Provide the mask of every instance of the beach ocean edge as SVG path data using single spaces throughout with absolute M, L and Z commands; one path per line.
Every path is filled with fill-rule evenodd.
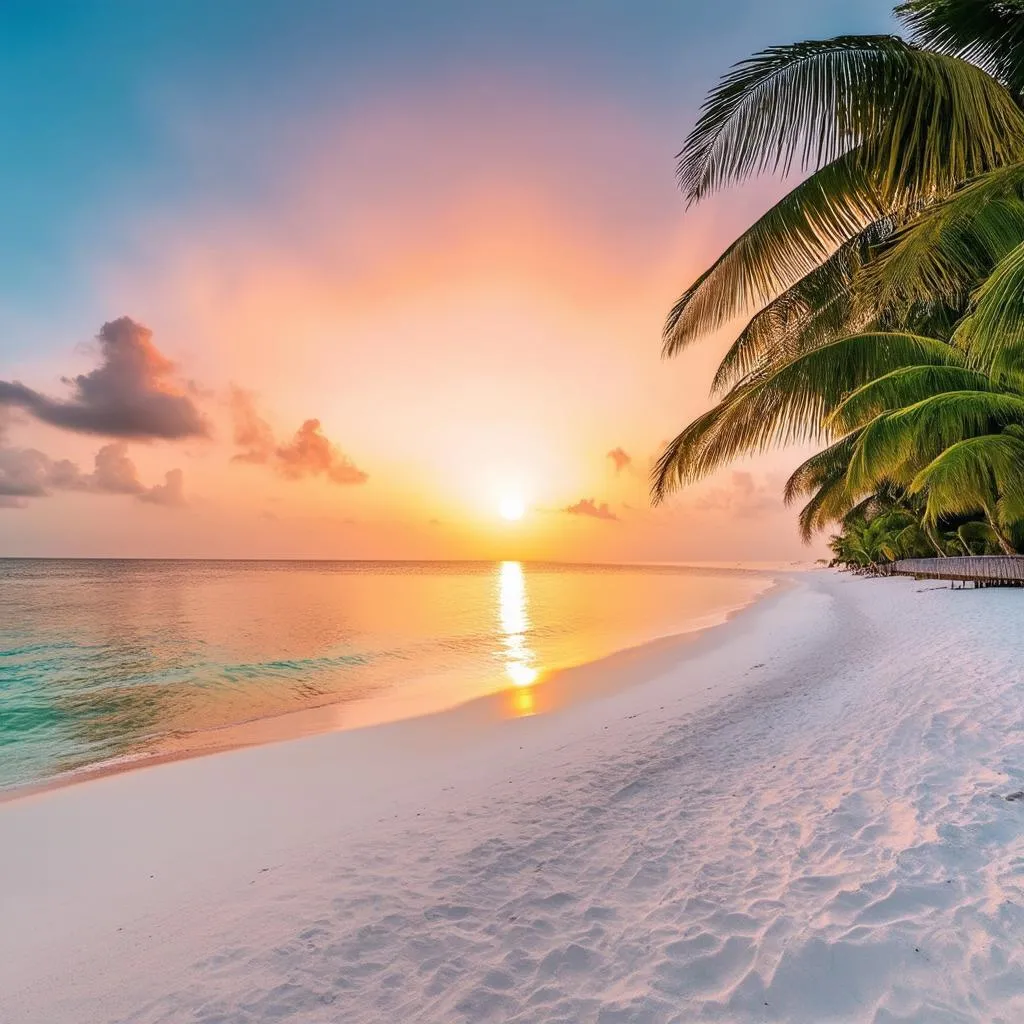
M 299 741 L 325 734 L 378 729 L 420 719 L 429 721 L 439 716 L 451 716 L 494 725 L 522 715 L 521 710 L 509 709 L 507 701 L 521 690 L 506 683 L 503 688 L 418 713 L 373 718 L 373 700 L 369 701 L 370 717 L 354 724 L 338 724 L 336 712 L 351 706 L 347 700 L 334 700 L 293 711 L 246 720 L 218 728 L 165 736 L 160 742 L 144 744 L 138 751 L 102 760 L 25 783 L 0 788 L 1 804 L 127 772 L 141 771 L 185 760 L 221 755 L 248 748 Z M 689 647 L 795 585 L 795 578 L 811 568 L 774 568 L 689 564 L 677 567 L 695 572 L 765 579 L 764 587 L 746 595 L 743 600 L 699 619 L 680 624 L 680 630 L 627 645 L 599 657 L 554 668 L 528 689 L 541 697 L 531 703 L 530 714 L 563 710 L 567 705 L 601 697 L 642 681 L 686 657 Z

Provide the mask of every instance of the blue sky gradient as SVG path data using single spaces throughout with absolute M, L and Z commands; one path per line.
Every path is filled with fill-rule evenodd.
M 21 405 L 0 409 L 0 458 L 21 481 L 0 503 L 0 554 L 346 557 L 575 557 L 584 559 L 779 557 L 804 554 L 779 485 L 802 453 L 783 452 L 715 479 L 671 508 L 649 509 L 646 474 L 665 440 L 708 406 L 707 390 L 727 329 L 667 364 L 659 358 L 661 318 L 684 287 L 785 188 L 779 181 L 757 181 L 687 211 L 674 182 L 675 157 L 707 91 L 733 63 L 768 45 L 840 34 L 893 31 L 889 0 L 717 0 L 363 0 L 6 0 L 0 10 L 0 382 L 21 382 Z M 208 431 L 92 433 L 41 413 L 72 397 L 96 420 L 76 377 L 97 383 L 127 409 L 135 392 L 158 404 L 165 390 L 197 409 Z M 533 510 L 517 541 L 495 519 L 495 497 L 511 490 Z M 109 363 L 96 332 L 120 316 L 126 362 Z M 240 416 L 256 426 L 258 461 L 238 439 Z M 615 508 L 604 521 L 551 513 L 579 507 Z M 125 475 L 121 491 L 101 484 L 105 466 Z M 628 452 L 629 462 L 610 468 L 609 451 Z M 176 501 L 149 502 L 154 487 Z M 54 482 L 66 461 L 76 472 Z
M 345 3 L 322 0 L 235 0 L 8 2 L 0 8 L 0 204 L 5 233 L 0 255 L 0 358 L 24 344 L 11 334 L 19 317 L 44 320 L 81 302 L 91 324 L 88 282 L 75 260 L 98 244 L 117 244 L 120 230 L 139 211 L 156 207 L 166 212 L 195 203 L 258 201 L 279 167 L 276 141 L 297 130 L 316 132 L 316 113 L 349 109 L 379 90 L 436 81 L 464 69 L 488 69 L 505 77 L 598 96 L 608 94 L 666 123 L 666 162 L 691 121 L 702 90 L 727 66 L 756 47 L 790 39 L 883 28 L 889 24 L 887 2 L 719 2 L 580 0 L 479 3 L 475 1 Z M 193 116 L 221 125 L 223 145 L 206 155 L 184 146 L 176 127 Z

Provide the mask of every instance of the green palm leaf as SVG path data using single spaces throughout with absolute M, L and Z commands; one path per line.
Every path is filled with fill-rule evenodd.
M 937 394 L 956 391 L 991 391 L 996 389 L 986 374 L 960 366 L 961 359 L 955 349 L 950 349 L 950 365 L 913 366 L 896 370 L 872 380 L 851 392 L 829 416 L 827 425 L 836 430 L 850 430 L 864 426 L 881 413 L 905 408 Z
M 797 518 L 800 537 L 804 543 L 809 543 L 815 534 L 825 529 L 830 524 L 841 520 L 853 504 L 846 481 L 845 474 L 838 474 L 824 481 L 800 510 Z
M 961 57 L 983 68 L 996 78 L 1020 92 L 1024 82 L 1024 24 L 1020 4 L 1007 0 L 909 0 L 896 6 L 895 12 L 911 30 L 916 41 L 930 49 Z
M 837 474 L 846 474 L 860 431 L 855 431 L 811 456 L 795 469 L 784 486 L 784 500 L 787 505 L 791 504 L 800 497 L 810 495 Z
M 851 336 L 799 355 L 783 365 L 754 375 L 736 386 L 718 404 L 687 427 L 666 448 L 655 467 L 653 478 L 653 500 L 659 503 L 676 486 L 699 479 L 741 454 L 755 453 L 777 445 L 820 440 L 829 435 L 823 419 L 851 391 L 870 380 L 901 366 L 949 363 L 951 347 L 944 342 L 903 333 L 874 333 Z
M 852 155 L 844 155 L 797 186 L 750 227 L 683 294 L 668 314 L 663 333 L 663 354 L 671 357 L 692 341 L 716 329 L 734 317 L 771 301 L 782 291 L 819 267 L 841 245 L 884 216 L 887 208 Z
M 925 516 L 932 523 L 944 516 L 984 513 L 995 530 L 1007 526 L 1024 511 L 1021 507 L 1020 495 L 1024 494 L 1024 439 L 1007 434 L 991 434 L 964 439 L 948 447 L 915 476 L 908 490 L 926 495 Z
M 956 538 L 962 547 L 966 555 L 985 554 L 989 552 L 991 542 L 996 539 L 991 527 L 987 523 L 976 520 L 971 520 L 958 526 L 956 531 Z
M 853 290 L 854 277 L 873 246 L 892 232 L 891 219 L 884 218 L 871 224 L 775 299 L 753 317 L 724 356 L 714 378 L 711 392 L 720 393 L 757 368 L 781 362 L 813 347 L 865 329 L 874 312 L 858 300 Z
M 955 340 L 968 351 L 971 363 L 998 379 L 1024 379 L 1024 240 L 1001 260 L 975 294 L 975 310 L 957 329 Z
M 921 468 L 951 446 L 963 440 L 1000 430 L 1006 425 L 1024 423 L 1024 397 L 983 391 L 958 391 L 933 396 L 906 408 L 879 415 L 863 428 L 850 464 L 849 479 L 851 488 L 870 488 L 885 479 L 908 484 Z
M 1024 118 L 1010 95 L 984 71 L 956 57 L 916 48 L 893 36 L 853 36 L 769 48 L 738 64 L 709 94 L 696 125 L 679 155 L 679 183 L 691 203 L 729 184 L 763 172 L 787 174 L 794 166 L 806 171 L 822 167 L 860 146 L 864 168 L 890 196 L 907 188 L 919 193 L 942 191 L 1019 155 L 1024 134 Z
M 935 297 L 970 291 L 1011 250 L 1024 238 L 1024 162 L 1016 162 L 987 173 L 966 185 L 941 202 L 927 206 L 885 246 L 867 268 L 861 285 L 877 309 L 905 310 L 915 302 L 934 301 Z

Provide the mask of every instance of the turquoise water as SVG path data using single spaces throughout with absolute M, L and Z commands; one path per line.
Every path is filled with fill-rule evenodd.
M 552 668 L 585 662 L 623 648 L 720 620 L 728 610 L 746 604 L 767 582 L 749 574 L 679 568 L 577 566 L 519 563 L 240 562 L 93 560 L 0 560 L 0 787 L 21 785 L 115 758 L 153 752 L 165 740 L 312 707 L 336 704 L 354 720 L 394 718 L 436 710 L 506 687 L 529 687 Z

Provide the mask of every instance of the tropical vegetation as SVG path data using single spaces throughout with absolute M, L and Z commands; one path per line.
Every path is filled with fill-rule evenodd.
M 760 173 L 800 177 L 797 184 L 749 228 L 682 295 L 665 321 L 664 353 L 671 357 L 711 332 L 741 323 L 713 379 L 714 406 L 669 442 L 654 471 L 655 501 L 741 457 L 796 443 L 820 449 L 794 472 L 785 487 L 786 502 L 802 502 L 798 520 L 804 538 L 838 525 L 831 547 L 837 561 L 866 568 L 911 555 L 1014 553 L 1024 550 L 1024 0 L 910 0 L 895 7 L 908 36 L 849 36 L 769 48 L 735 66 L 710 93 L 678 159 L 679 182 L 690 204 Z

